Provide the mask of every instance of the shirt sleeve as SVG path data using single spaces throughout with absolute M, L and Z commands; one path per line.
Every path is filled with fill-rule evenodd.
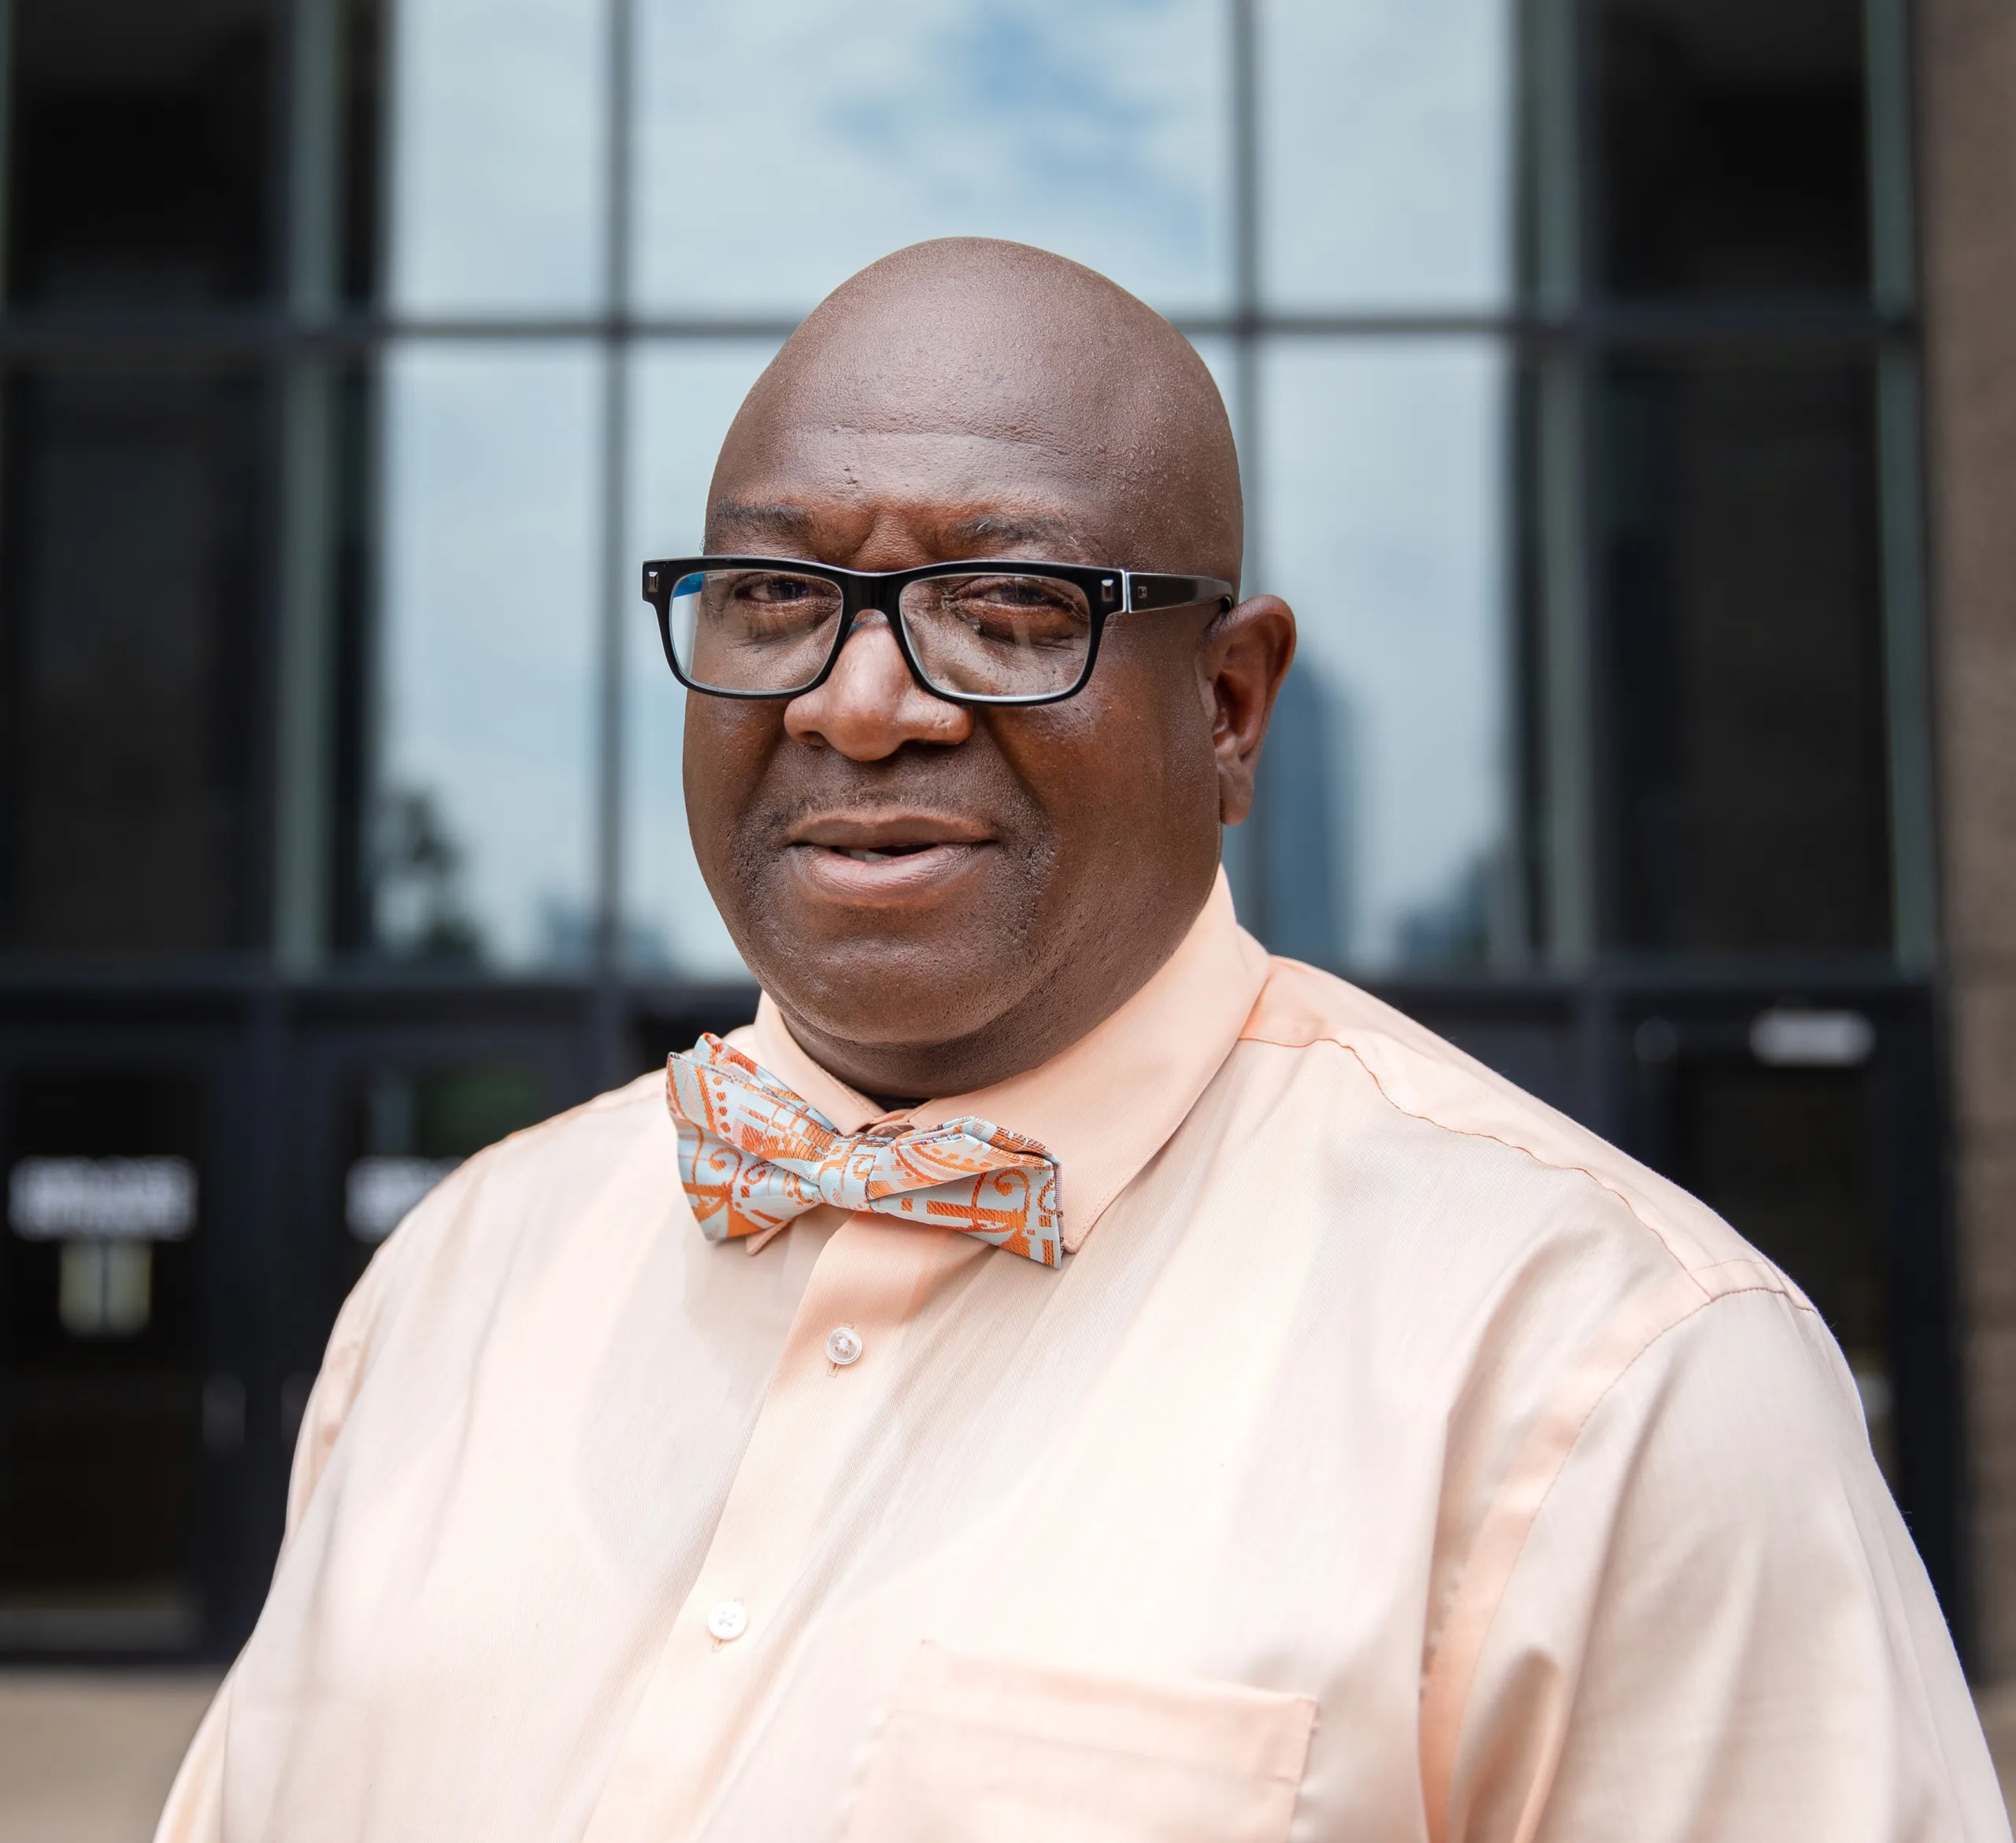
M 372 1331 L 379 1318 L 395 1257 L 395 1245 L 388 1240 L 341 1308 L 305 1410 L 291 1468 L 283 1546 L 292 1540 L 361 1386 Z M 224 1782 L 235 1670 L 222 1682 L 177 1772 L 154 1833 L 154 1843 L 220 1843 L 223 1837 Z
M 1705 1301 L 1632 1354 L 1588 1410 L 1563 1459 L 1527 1482 L 1533 1506 L 1469 1665 L 1443 1799 L 1429 1798 L 1446 1843 L 1587 1843 L 1629 1836 L 1636 1843 L 1779 1843 L 1806 1837 L 1847 1843 L 2010 1837 L 1997 1782 L 1939 1606 L 1870 1451 L 1851 1378 L 1822 1323 L 1796 1297 L 1760 1288 Z
M 376 1322 L 393 1247 L 389 1243 L 373 1261 L 339 1311 L 303 1413 L 290 1469 L 283 1545 L 293 1538 L 361 1387 L 372 1332 Z

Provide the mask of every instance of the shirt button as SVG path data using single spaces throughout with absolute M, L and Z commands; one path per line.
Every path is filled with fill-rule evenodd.
M 717 1640 L 724 1642 L 732 1641 L 742 1635 L 747 1627 L 747 1613 L 745 1606 L 739 1601 L 724 1600 L 714 1606 L 709 1613 L 706 1622 L 708 1631 Z
M 834 1365 L 843 1367 L 852 1365 L 862 1356 L 865 1348 L 862 1340 L 852 1327 L 841 1325 L 831 1331 L 825 1342 L 826 1355 Z

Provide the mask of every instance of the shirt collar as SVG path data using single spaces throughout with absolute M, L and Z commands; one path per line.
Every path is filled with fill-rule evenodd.
M 1047 1062 L 986 1088 L 923 1103 L 908 1114 L 921 1126 L 970 1114 L 1040 1141 L 1059 1162 L 1065 1252 L 1074 1253 L 1106 1208 L 1174 1133 L 1229 1053 L 1268 977 L 1266 951 L 1239 925 L 1222 869 L 1205 904 L 1173 956 L 1120 1008 Z M 767 992 L 743 1048 L 847 1133 L 886 1117 L 883 1110 L 818 1066 L 794 1039 Z

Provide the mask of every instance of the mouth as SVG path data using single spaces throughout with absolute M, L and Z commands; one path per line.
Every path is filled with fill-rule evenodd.
M 857 906 L 909 903 L 934 896 L 948 884 L 969 873 L 995 842 L 985 828 L 957 818 L 919 814 L 828 814 L 792 828 L 788 854 L 799 876 L 822 898 Z
M 881 862 L 936 848 L 933 846 L 920 844 L 890 847 L 884 849 L 843 847 L 822 847 L 839 851 L 840 854 L 854 861 L 865 863 Z

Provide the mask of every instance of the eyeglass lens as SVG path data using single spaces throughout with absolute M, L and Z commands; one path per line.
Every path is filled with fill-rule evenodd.
M 1094 624 L 1084 592 L 1059 577 L 991 570 L 924 578 L 905 586 L 899 600 L 900 617 L 918 669 L 933 688 L 952 695 L 1040 699 L 1072 690 L 1083 677 Z M 816 680 L 831 654 L 843 608 L 839 588 L 825 578 L 766 569 L 725 569 L 687 574 L 674 586 L 670 613 L 675 654 L 687 678 L 702 688 L 780 695 L 802 689 Z
M 777 694 L 801 689 L 816 679 L 827 662 L 843 608 L 839 587 L 823 577 L 768 570 L 728 569 L 687 573 L 674 585 L 669 611 L 673 650 L 683 673 L 697 686 L 730 692 Z

